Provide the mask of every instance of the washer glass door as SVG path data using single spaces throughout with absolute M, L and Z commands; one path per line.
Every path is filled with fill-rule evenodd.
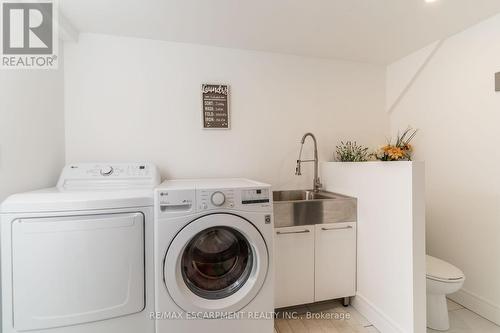
M 268 253 L 266 245 L 260 233 L 252 223 L 242 217 L 230 214 L 219 213 L 203 216 L 191 222 L 179 232 L 172 242 L 167 251 L 164 263 L 164 278 L 166 286 L 173 299 L 183 310 L 192 312 L 207 311 L 238 311 L 248 304 L 257 294 L 264 282 L 268 269 Z
M 251 246 L 246 238 L 237 230 L 229 227 L 221 226 L 217 226 L 202 231 L 195 235 L 186 247 L 182 257 L 182 272 L 185 283 L 191 291 L 202 298 L 213 299 L 221 299 L 235 293 L 246 281 L 250 275 L 253 261 L 253 256 Z

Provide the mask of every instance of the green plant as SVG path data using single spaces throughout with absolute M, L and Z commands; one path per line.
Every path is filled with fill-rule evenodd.
M 367 161 L 369 156 L 367 147 L 359 146 L 357 145 L 356 141 L 352 142 L 347 140 L 345 143 L 341 141 L 340 145 L 336 146 L 336 160 L 343 162 L 362 162 Z

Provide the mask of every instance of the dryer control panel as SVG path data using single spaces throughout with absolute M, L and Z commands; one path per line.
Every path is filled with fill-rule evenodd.
M 136 187 L 151 187 L 159 184 L 160 180 L 160 176 L 156 166 L 150 163 L 122 163 L 104 162 L 102 163 L 78 163 L 65 166 L 58 182 L 57 187 L 65 189 L 105 188 Z

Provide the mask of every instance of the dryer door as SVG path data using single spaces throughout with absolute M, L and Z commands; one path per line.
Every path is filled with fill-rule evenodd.
M 94 215 L 45 218 L 29 218 L 15 220 L 12 225 L 13 317 L 15 331 L 34 330 L 73 325 L 127 315 L 142 311 L 145 305 L 144 258 L 144 215 L 140 213 L 119 213 Z
M 225 312 L 229 313 L 238 311 L 245 307 L 257 295 L 265 280 L 268 269 L 268 251 L 264 240 L 254 225 L 242 217 L 230 214 L 210 214 L 194 220 L 179 232 L 168 248 L 164 263 L 164 278 L 166 286 L 173 299 L 185 312 L 196 312 L 197 316 L 213 317 L 223 316 Z

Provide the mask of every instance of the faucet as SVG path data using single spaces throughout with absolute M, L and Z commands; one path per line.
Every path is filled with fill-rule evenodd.
M 304 162 L 314 162 L 314 169 L 313 188 L 313 192 L 319 192 L 322 186 L 318 174 L 318 159 L 317 142 L 315 136 L 311 133 L 307 133 L 302 137 L 301 142 L 301 146 L 298 159 L 297 162 L 295 174 L 300 176 L 301 174 L 301 163 Z M 301 158 L 304 142 L 309 135 L 312 139 L 314 144 L 314 159 L 310 160 L 301 160 Z

